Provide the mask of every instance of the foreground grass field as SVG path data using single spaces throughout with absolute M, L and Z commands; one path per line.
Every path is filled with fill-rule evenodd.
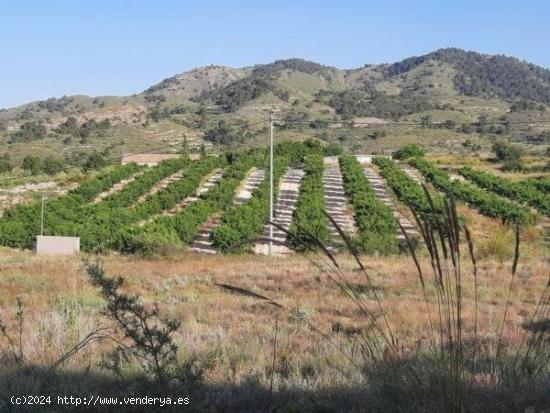
M 542 411 L 550 407 L 550 346 L 548 323 L 550 316 L 549 237 L 547 216 L 533 212 L 520 201 L 546 212 L 547 200 L 535 188 L 522 192 L 510 175 L 496 180 L 512 199 L 497 197 L 467 181 L 451 182 L 461 164 L 490 171 L 491 160 L 450 156 L 410 161 L 410 166 L 380 157 L 363 166 L 353 157 L 341 156 L 343 186 L 351 200 L 359 235 L 338 244 L 346 251 L 356 249 L 371 255 L 345 254 L 334 256 L 323 245 L 336 253 L 325 213 L 324 194 L 340 187 L 324 184 L 325 149 L 313 142 L 303 144 L 285 143 L 276 159 L 276 176 L 282 175 L 293 158 L 297 168 L 303 161 L 305 174 L 286 244 L 306 253 L 274 258 L 233 252 L 261 233 L 267 214 L 267 183 L 261 183 L 246 203 L 235 206 L 238 190 L 256 168 L 266 170 L 266 152 L 258 150 L 225 159 L 174 159 L 144 171 L 133 165 L 112 168 L 81 185 L 74 194 L 48 201 L 45 218 L 47 232 L 80 235 L 84 253 L 80 257 L 44 258 L 31 252 L 39 222 L 39 203 L 4 213 L 0 234 L 6 245 L 29 250 L 0 249 L 0 407 L 9 407 L 11 395 L 94 396 L 108 397 L 153 396 L 190 397 L 190 411 L 263 412 L 267 411 L 298 412 L 401 411 L 426 412 Z M 213 237 L 227 255 L 201 256 L 187 252 L 201 222 L 221 214 L 223 223 Z M 178 230 L 155 249 L 126 248 L 132 242 L 172 232 Z M 191 197 L 215 173 L 222 179 L 199 198 Z M 389 194 L 386 200 L 373 178 L 374 171 L 384 177 Z M 54 403 L 30 411 L 60 411 Z M 393 205 L 406 220 L 396 220 L 389 205 Z M 401 222 L 415 223 L 408 236 Z M 117 181 L 126 182 L 119 191 L 110 192 Z M 448 190 L 460 204 L 440 194 Z M 177 408 L 157 408 L 152 411 L 182 411 Z M 177 209 L 190 196 L 192 204 Z M 121 410 L 143 411 L 137 406 Z M 123 224 L 135 224 L 129 232 Z M 398 243 L 398 224 L 403 235 Z
M 407 256 L 377 258 L 365 256 L 364 263 L 371 285 L 350 256 L 338 257 L 343 273 L 358 295 L 366 310 L 378 319 L 384 314 L 395 337 L 399 360 L 387 348 L 383 363 L 364 365 L 367 339 L 373 324 L 355 304 L 310 259 L 320 262 L 315 256 L 293 256 L 282 259 L 256 256 L 200 256 L 183 254 L 160 260 L 114 255 L 96 257 L 108 275 L 125 277 L 124 292 L 139 294 L 147 307 L 158 306 L 160 314 L 181 320 L 181 326 L 173 337 L 179 348 L 177 357 L 186 370 L 180 382 L 150 382 L 138 365 L 110 352 L 117 346 L 111 339 L 96 340 L 58 364 L 58 360 L 99 325 L 115 338 L 114 323 L 101 314 L 106 304 L 91 284 L 83 266 L 82 257 L 54 258 L 36 257 L 32 253 L 1 249 L 0 254 L 0 317 L 6 327 L 1 342 L 0 398 L 6 402 L 11 394 L 54 394 L 155 395 L 168 393 L 191 398 L 190 411 L 283 411 L 448 411 L 443 400 L 448 396 L 429 391 L 438 388 L 434 365 L 424 364 L 423 369 L 434 383 L 401 383 L 403 366 L 438 358 L 427 350 L 431 339 L 427 310 L 433 317 L 439 313 L 432 283 L 428 285 L 429 305 L 425 304 L 414 261 Z M 507 373 L 492 374 L 491 359 L 497 351 L 499 333 L 505 310 L 508 316 L 502 331 L 502 356 L 513 358 L 527 330 L 545 327 L 528 324 L 548 283 L 549 264 L 542 258 L 521 259 L 509 292 L 511 260 L 500 262 L 487 258 L 478 263 L 477 283 L 478 329 L 474 331 L 476 296 L 469 260 L 464 257 L 461 263 L 463 267 L 463 332 L 465 344 L 477 337 L 480 368 L 468 378 L 473 384 L 472 409 L 480 411 L 512 411 L 538 411 L 549 407 L 548 352 L 539 359 L 542 374 L 527 385 L 502 382 Z M 215 284 L 229 284 L 271 298 L 284 308 L 222 289 Z M 428 272 L 428 255 L 421 253 L 420 265 Z M 510 391 L 509 385 L 518 385 L 517 390 Z M 510 293 L 509 308 L 505 308 Z

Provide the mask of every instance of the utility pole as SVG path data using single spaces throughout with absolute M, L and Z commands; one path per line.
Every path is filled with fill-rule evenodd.
M 43 235 L 44 227 L 44 203 L 45 197 L 43 193 L 41 196 L 41 230 L 40 235 Z
M 270 166 L 269 171 L 270 177 L 269 175 L 270 183 L 270 194 L 269 203 L 270 201 L 269 218 L 270 222 L 269 227 L 269 255 L 272 256 L 273 238 L 273 224 L 272 226 L 273 218 L 273 158 L 273 129 L 274 125 L 273 122 L 273 110 L 271 110 L 269 119 L 270 127 L 269 126 L 270 132 Z

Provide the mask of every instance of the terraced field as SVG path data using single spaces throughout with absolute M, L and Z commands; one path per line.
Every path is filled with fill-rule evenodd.
M 392 210 L 393 215 L 410 239 L 418 235 L 413 224 L 398 211 L 393 200 L 388 193 L 385 182 L 375 170 L 371 167 L 366 167 L 364 172 L 373 190 L 379 199 Z M 401 230 L 398 230 L 397 237 L 402 246 L 406 244 L 406 240 L 405 235 L 401 233 Z
M 256 149 L 225 157 L 194 160 L 182 157 L 165 161 L 153 167 L 145 168 L 133 164 L 111 167 L 63 196 L 48 200 L 44 213 L 45 235 L 81 236 L 81 247 L 84 251 L 113 250 L 125 253 L 150 253 L 185 247 L 197 253 L 236 252 L 253 252 L 265 255 L 269 249 L 269 205 L 268 152 L 264 149 Z M 275 254 L 287 254 L 296 249 L 317 249 L 319 240 L 335 252 L 344 245 L 336 228 L 324 215 L 325 210 L 346 234 L 357 250 L 363 253 L 395 254 L 405 242 L 400 225 L 410 239 L 419 237 L 416 228 L 401 212 L 404 205 L 419 213 L 431 213 L 444 206 L 437 192 L 430 201 L 421 186 L 422 179 L 481 213 L 508 223 L 528 223 L 537 217 L 519 204 L 535 207 L 542 213 L 548 212 L 548 195 L 537 189 L 537 182 L 513 183 L 501 178 L 467 168 L 459 171 L 468 181 L 457 181 L 425 159 L 413 159 L 407 164 L 398 164 L 388 158 L 364 156 L 326 156 L 323 148 L 299 143 L 277 145 L 274 167 L 274 185 L 275 193 L 274 220 L 281 228 L 273 227 L 272 247 Z M 0 221 L 0 244 L 10 247 L 32 249 L 40 226 L 40 205 L 36 202 L 7 209 Z
M 282 177 L 278 194 L 274 207 L 273 222 L 289 232 L 299 193 L 300 184 L 304 174 L 303 170 L 294 168 L 288 169 L 284 176 Z M 272 252 L 278 254 L 287 254 L 293 251 L 286 246 L 288 236 L 284 231 L 277 227 L 273 227 L 272 236 Z M 254 248 L 254 252 L 260 254 L 266 254 L 269 252 L 270 226 L 267 222 L 263 227 L 260 241 L 255 244 Z
M 208 253 L 213 254 L 217 252 L 217 250 L 212 240 L 212 233 L 218 226 L 223 218 L 215 216 L 209 219 L 200 229 L 189 249 L 192 251 L 200 253 Z M 238 191 L 233 202 L 232 207 L 237 207 L 248 201 L 252 196 L 253 191 L 264 181 L 265 175 L 265 169 L 257 169 L 252 171 L 246 179 L 242 187 Z
M 324 196 L 326 212 L 332 217 L 340 229 L 351 236 L 355 234 L 357 230 L 345 192 L 343 178 L 338 164 L 334 165 L 326 164 L 323 176 Z M 337 228 L 333 225 L 329 225 L 333 241 L 338 242 L 340 236 Z

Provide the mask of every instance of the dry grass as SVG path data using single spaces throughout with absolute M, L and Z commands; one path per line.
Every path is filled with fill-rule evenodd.
M 522 180 L 533 177 L 546 176 L 550 176 L 550 173 L 540 171 L 534 172 L 502 171 L 502 163 L 494 161 L 494 153 L 485 151 L 478 154 L 446 154 L 430 155 L 429 158 L 435 162 L 440 167 L 456 170 L 464 166 L 472 167 L 513 181 Z M 528 155 L 522 157 L 525 167 L 535 167 L 533 166 L 543 167 L 546 162 L 544 158 Z
M 216 282 L 237 285 L 267 295 L 312 321 L 323 331 L 331 332 L 335 325 L 351 335 L 358 332 L 362 327 L 355 308 L 344 295 L 340 293 L 305 259 L 297 256 L 283 259 L 253 256 L 208 256 L 184 255 L 162 260 L 151 260 L 112 255 L 101 257 L 107 273 L 125 277 L 128 291 L 140 294 L 146 301 L 158 304 L 162 311 L 180 318 L 183 324 L 180 337 L 186 348 L 199 351 L 211 348 L 213 342 L 243 357 L 232 373 L 239 376 L 266 363 L 271 350 L 267 343 L 271 337 L 274 317 L 272 309 L 252 299 L 226 293 L 213 286 Z M 27 329 L 37 335 L 25 344 L 30 349 L 38 349 L 43 346 L 32 344 L 50 337 L 55 341 L 48 346 L 49 352 L 37 354 L 32 357 L 34 361 L 46 364 L 62 352 L 68 324 L 74 325 L 76 335 L 82 335 L 103 304 L 86 278 L 79 258 L 47 258 L 34 256 L 30 253 L 2 249 L 0 253 L 0 285 L 3 293 L 0 297 L 0 307 L 3 313 L 13 313 L 17 295 L 21 296 L 25 303 Z M 400 336 L 412 340 L 422 340 L 425 336 L 427 321 L 414 265 L 410 258 L 403 257 L 367 258 L 365 262 L 386 311 L 391 325 Z M 522 337 L 521 323 L 534 308 L 548 277 L 548 265 L 541 260 L 520 263 L 518 282 L 513 292 L 509 321 L 505 335 L 512 345 Z M 480 264 L 480 327 L 489 334 L 493 334 L 506 298 L 509 262 L 483 260 Z M 326 345 L 299 321 L 290 317 L 281 327 L 284 338 L 283 353 L 289 352 L 288 357 L 306 360 Z M 353 271 L 352 259 L 344 257 L 343 261 L 349 280 L 360 288 L 366 283 L 361 273 Z M 473 316 L 473 289 L 466 283 L 464 304 L 466 324 Z M 214 376 L 224 376 L 227 366 L 220 365 L 210 373 Z M 364 288 L 367 303 L 375 307 L 374 301 L 370 299 L 368 289 Z M 40 325 L 46 325 L 50 333 L 40 336 Z
M 178 357 L 201 383 L 202 406 L 213 410 L 260 411 L 277 406 L 285 411 L 326 411 L 316 403 L 329 401 L 334 411 L 358 411 L 368 398 L 380 409 L 396 411 L 410 401 L 433 396 L 415 394 L 412 400 L 406 393 L 440 391 L 445 386 L 396 388 L 403 377 L 396 373 L 408 363 L 425 363 L 434 338 L 428 315 L 442 314 L 435 282 L 426 282 L 424 295 L 415 264 L 410 256 L 362 257 L 367 272 L 358 271 L 352 256 L 338 256 L 345 283 L 352 296 L 336 286 L 329 275 L 319 268 L 320 260 L 314 254 L 281 258 L 249 255 L 231 256 L 204 256 L 181 253 L 161 259 L 113 255 L 96 257 L 108 275 L 125 277 L 124 292 L 140 295 L 147 306 L 157 305 L 161 313 L 182 322 L 174 338 L 180 349 Z M 35 371 L 46 370 L 91 332 L 99 328 L 114 329 L 114 324 L 100 315 L 104 303 L 91 285 L 82 265 L 82 257 L 52 258 L 36 256 L 29 252 L 0 249 L 0 318 L 16 337 L 18 332 L 17 299 L 24 301 L 22 363 L 0 357 L 0 362 L 13 372 L 0 376 L 0 400 L 10 393 L 36 391 L 44 388 L 45 376 Z M 460 343 L 474 342 L 480 359 L 493 357 L 501 351 L 507 357 L 524 344 L 525 328 L 545 291 L 550 268 L 536 228 L 523 231 L 520 263 L 510 289 L 510 271 L 516 238 L 497 222 L 483 217 L 465 207 L 460 207 L 459 212 L 472 231 L 477 264 L 477 290 L 474 284 L 473 269 L 463 241 L 460 263 L 461 289 Z M 100 340 L 88 346 L 59 366 L 57 374 L 77 376 L 67 386 L 65 378 L 50 382 L 50 391 L 86 392 L 92 388 L 106 392 L 105 381 L 118 379 L 101 365 L 114 362 L 110 355 L 115 345 L 111 340 Z M 361 347 L 372 339 L 372 326 L 382 321 L 397 340 L 391 340 L 370 366 Z M 484 375 L 482 369 L 479 375 L 472 371 L 473 390 L 496 384 L 495 377 L 518 377 L 513 375 Z M 219 284 L 232 285 L 274 299 L 281 307 L 218 287 Z M 414 367 L 414 371 L 434 370 L 426 377 L 444 381 L 445 366 L 435 359 L 433 365 Z M 125 383 L 133 383 L 141 376 L 137 365 L 129 363 L 119 372 Z M 421 267 L 429 274 L 430 258 L 426 250 L 421 249 L 418 256 Z M 540 392 L 534 388 L 532 400 L 542 406 Z M 405 398 L 392 407 L 385 404 L 395 396 Z M 526 402 L 513 396 L 513 406 L 525 406 Z M 440 394 L 433 404 L 435 410 L 442 407 Z M 511 406 L 501 405 L 496 411 L 506 411 Z M 90 377 L 104 377 L 94 382 Z

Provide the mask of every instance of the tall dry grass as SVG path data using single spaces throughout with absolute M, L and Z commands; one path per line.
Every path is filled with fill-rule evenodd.
M 539 411 L 549 407 L 549 339 L 548 330 L 550 287 L 543 265 L 529 278 L 523 278 L 519 232 L 512 231 L 512 257 L 497 267 L 483 258 L 473 243 L 471 231 L 448 200 L 445 214 L 415 217 L 425 247 L 409 250 L 407 257 L 360 257 L 348 241 L 349 255 L 335 255 L 321 244 L 298 258 L 278 259 L 231 256 L 210 258 L 186 256 L 153 260 L 131 257 L 105 257 L 105 274 L 124 274 L 123 292 L 132 297 L 137 294 L 145 309 L 158 308 L 158 315 L 182 320 L 182 328 L 172 335 L 178 345 L 177 368 L 152 379 L 142 376 L 140 362 L 122 356 L 117 360 L 109 356 L 118 344 L 111 339 L 128 340 L 113 331 L 117 323 L 100 313 L 106 307 L 84 276 L 77 261 L 58 262 L 29 258 L 27 264 L 10 257 L 12 276 L 3 275 L 3 303 L 21 293 L 30 292 L 20 311 L 16 305 L 11 318 L 4 310 L 1 314 L 16 351 L 3 339 L 0 344 L 7 355 L 0 376 L 0 400 L 10 391 L 74 392 L 170 394 L 168 383 L 176 374 L 183 384 L 175 393 L 191 391 L 196 411 L 298 411 L 315 412 L 382 411 L 386 412 Z M 117 378 L 103 367 L 116 361 L 124 376 Z M 536 296 L 534 283 L 544 279 L 545 284 Z M 94 331 L 98 340 L 86 341 Z M 21 352 L 23 363 L 15 362 Z M 524 329 L 517 321 L 521 315 Z
M 470 230 L 458 213 L 454 199 L 445 199 L 443 213 L 435 208 L 428 191 L 425 191 L 432 206 L 432 213 L 420 214 L 411 209 L 423 241 L 428 260 L 419 258 L 416 244 L 402 228 L 411 258 L 414 262 L 425 308 L 428 328 L 426 339 L 413 343 L 402 340 L 388 320 L 387 311 L 368 270 L 352 243 L 334 220 L 326 214 L 331 223 L 339 232 L 364 279 L 368 298 L 365 298 L 365 289 L 350 280 L 329 247 L 314 235 L 302 228 L 302 233 L 310 239 L 301 246 L 310 250 L 310 255 L 304 255 L 355 307 L 365 326 L 354 339 L 353 352 L 349 353 L 307 318 L 301 317 L 303 322 L 336 350 L 363 375 L 368 384 L 364 389 L 376 399 L 375 405 L 387 411 L 433 411 L 444 412 L 489 411 L 516 411 L 526 408 L 549 407 L 550 390 L 539 392 L 544 383 L 550 383 L 550 343 L 548 326 L 550 311 L 550 275 L 529 322 L 524 325 L 525 331 L 519 344 L 514 347 L 508 345 L 504 336 L 520 255 L 520 227 L 507 228 L 492 236 L 481 252 L 485 256 L 495 257 L 502 262 L 512 255 L 506 298 L 497 333 L 493 335 L 481 334 L 479 330 L 479 278 L 484 276 L 480 271 Z M 262 300 L 275 306 L 282 311 L 293 311 L 268 297 L 233 285 L 219 284 L 220 288 Z M 466 288 L 472 290 L 474 296 L 473 309 L 468 309 L 470 325 L 465 323 L 464 292 Z M 275 223 L 271 223 L 290 237 L 294 235 Z M 464 255 L 469 263 L 469 267 L 464 267 Z

